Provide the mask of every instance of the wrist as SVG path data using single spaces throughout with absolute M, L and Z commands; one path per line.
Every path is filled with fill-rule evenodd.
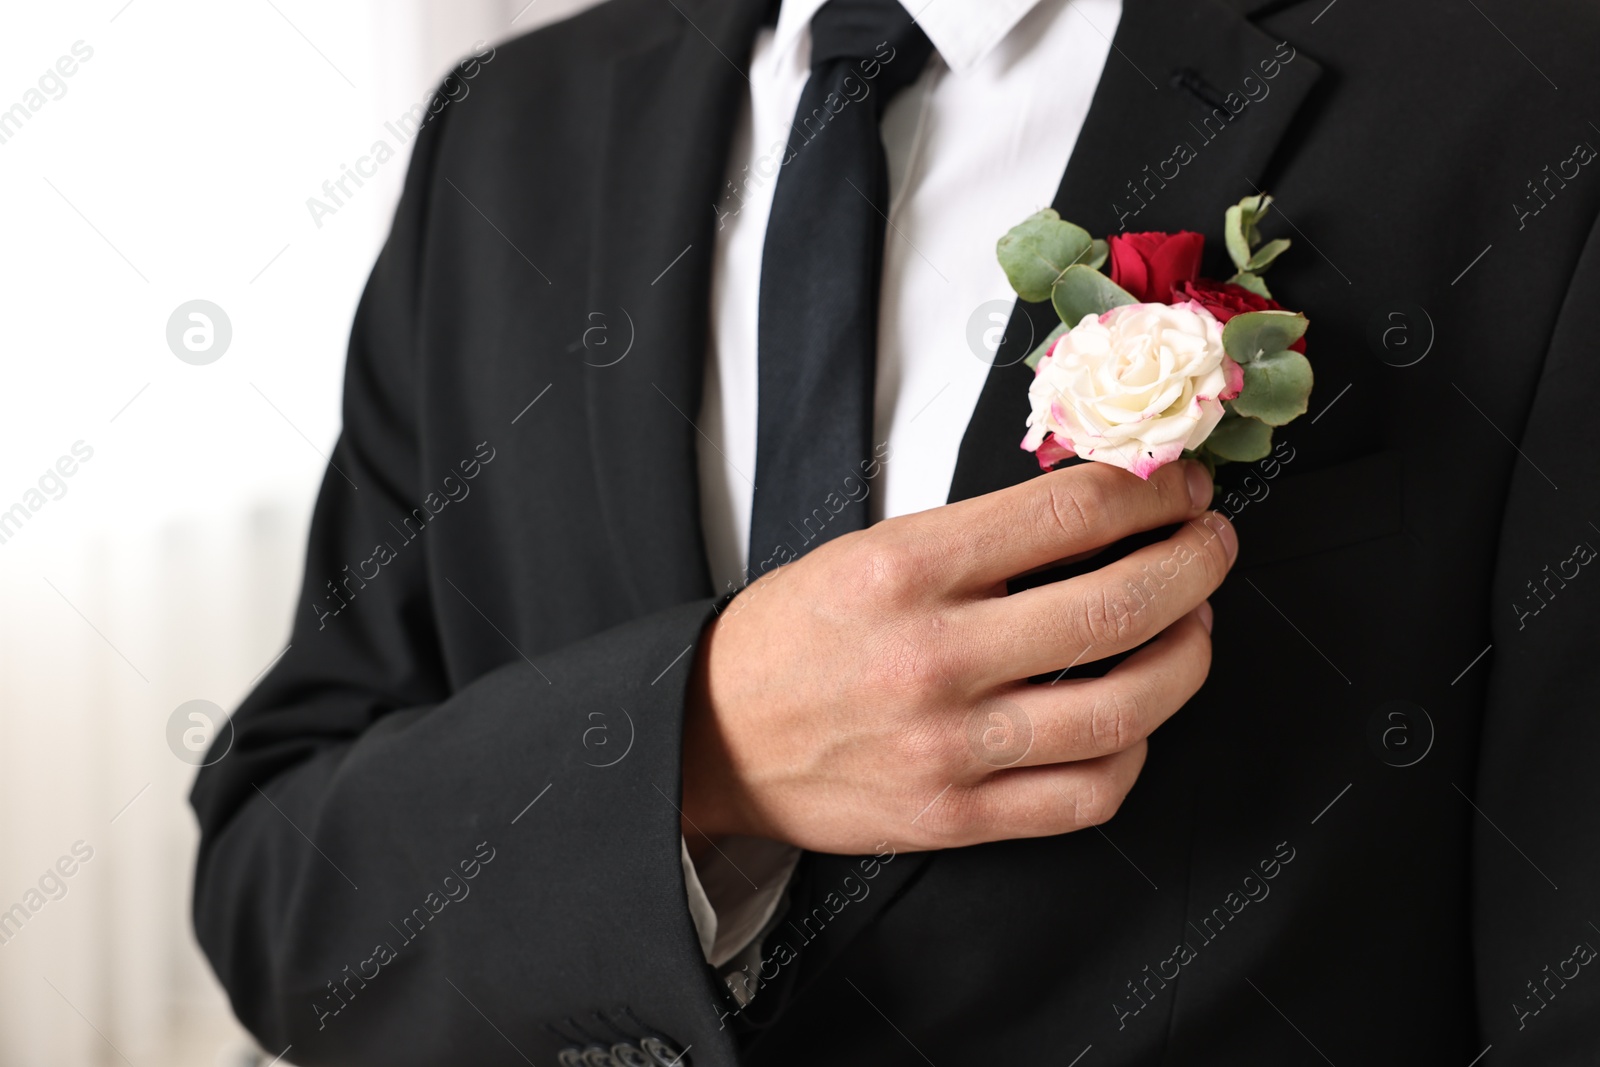
M 705 629 L 695 655 L 687 690 L 682 739 L 680 822 L 683 835 L 692 859 L 698 860 L 720 838 L 739 831 L 730 818 L 735 806 L 729 802 L 728 776 L 731 763 L 726 741 L 718 727 L 711 680 L 711 647 L 716 627 L 715 618 Z

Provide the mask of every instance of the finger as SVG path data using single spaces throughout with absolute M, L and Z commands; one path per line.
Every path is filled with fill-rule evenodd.
M 940 562 L 941 570 L 953 576 L 952 587 L 973 591 L 987 590 L 1008 578 L 1037 567 L 1109 544 L 1126 536 L 1197 516 L 1211 500 L 1212 484 L 1209 474 L 1198 464 L 1187 460 L 1166 464 L 1144 481 L 1127 471 L 1099 463 L 1085 463 L 1048 473 L 1016 486 L 879 525 L 898 530 Z
M 1155 639 L 1100 678 L 1068 679 L 1055 684 L 1022 685 L 1001 699 L 1021 722 L 1012 728 L 1010 745 L 988 752 L 978 748 L 980 760 L 999 766 L 1025 767 L 1084 760 L 1115 754 L 1144 740 L 1191 699 L 1207 678 L 1211 660 L 1211 636 L 1198 607 L 1171 625 Z M 979 737 L 980 741 L 998 741 L 1002 735 L 994 731 Z M 1015 737 L 1025 731 L 1026 739 Z
M 1091 760 L 1006 770 L 966 789 L 957 802 L 962 819 L 959 832 L 967 843 L 1056 835 L 1102 824 L 1113 817 L 1138 777 L 1146 757 L 1147 743 L 1142 741 L 1121 752 Z
M 1137 550 L 1091 573 L 977 603 L 960 609 L 965 631 L 983 636 L 968 667 L 978 685 L 994 685 L 1062 670 L 1135 648 L 1198 606 L 1221 584 L 1237 554 L 1237 535 L 1225 517 L 1213 511 L 1180 527 L 1170 538 Z
M 1036 566 L 1012 576 L 1008 576 L 1009 580 L 1021 579 L 1093 558 L 1105 551 L 1109 545 L 1093 548 Z

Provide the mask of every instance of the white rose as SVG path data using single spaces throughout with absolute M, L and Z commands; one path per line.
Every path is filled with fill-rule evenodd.
M 1204 441 L 1223 416 L 1223 401 L 1237 396 L 1243 384 L 1243 369 L 1226 355 L 1222 342 L 1222 324 L 1199 304 L 1190 301 L 1174 305 L 1147 303 L 1124 305 L 1098 316 L 1088 315 L 1061 337 L 1041 361 L 1029 390 L 1031 412 L 1022 448 L 1035 452 L 1045 470 L 1071 455 L 1124 467 L 1142 478 Z

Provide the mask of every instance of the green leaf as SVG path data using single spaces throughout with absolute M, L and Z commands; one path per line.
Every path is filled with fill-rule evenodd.
M 1225 211 L 1225 243 L 1231 259 L 1239 270 L 1245 270 L 1250 261 L 1253 247 L 1261 238 L 1256 224 L 1267 212 L 1272 201 L 1271 195 L 1262 194 L 1245 198 Z
M 1226 209 L 1224 233 L 1226 248 L 1236 268 L 1241 270 L 1248 261 L 1251 253 L 1242 216 L 1242 208 L 1237 204 Z
M 1233 411 L 1242 416 L 1254 417 L 1269 426 L 1281 426 L 1306 413 L 1313 382 L 1311 363 L 1301 354 L 1289 351 L 1279 351 L 1243 365 L 1244 382 L 1241 394 L 1231 402 Z
M 1303 314 L 1285 311 L 1244 312 L 1235 316 L 1225 324 L 1223 335 L 1223 342 L 1226 353 L 1237 362 L 1246 365 L 1269 353 L 1275 353 L 1291 347 L 1305 332 L 1309 322 Z
M 1014 227 L 997 242 L 997 255 L 1011 285 L 1024 301 L 1041 302 L 1050 298 L 1051 288 L 1069 266 L 1087 260 L 1092 250 L 1092 238 L 1082 228 L 1062 220 L 1054 209 L 1047 208 Z
M 1024 364 L 1031 369 L 1036 369 L 1055 341 L 1070 329 L 1064 322 L 1057 325 L 1047 336 L 1024 360 Z
M 1215 455 L 1225 460 L 1239 462 L 1249 462 L 1265 458 L 1271 451 L 1272 428 L 1256 419 L 1227 414 L 1205 440 L 1204 447 Z
M 1291 243 L 1289 239 L 1279 238 L 1268 242 L 1255 251 L 1243 269 L 1258 274 L 1262 272 L 1270 266 L 1275 259 L 1290 247 Z
M 1271 293 L 1263 279 L 1257 274 L 1247 271 L 1240 271 L 1228 279 L 1229 283 L 1238 285 L 1266 299 L 1271 299 Z
M 1109 246 L 1107 241 L 1102 239 L 1093 239 L 1091 254 L 1085 265 L 1099 271 L 1104 265 L 1109 255 Z
M 1068 327 L 1075 326 L 1087 314 L 1100 314 L 1115 307 L 1138 302 L 1136 298 L 1118 286 L 1102 273 L 1086 265 L 1080 264 L 1067 268 L 1053 287 L 1051 298 L 1057 314 Z

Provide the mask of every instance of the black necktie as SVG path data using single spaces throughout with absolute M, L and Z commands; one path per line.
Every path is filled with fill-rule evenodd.
M 758 324 L 758 432 L 749 564 L 751 579 L 840 534 L 865 527 L 870 479 L 879 471 L 872 440 L 879 290 L 888 204 L 887 167 L 878 124 L 888 99 L 915 79 L 931 54 L 931 43 L 897 0 L 829 0 L 811 20 L 811 73 L 803 90 L 777 183 L 763 251 Z

